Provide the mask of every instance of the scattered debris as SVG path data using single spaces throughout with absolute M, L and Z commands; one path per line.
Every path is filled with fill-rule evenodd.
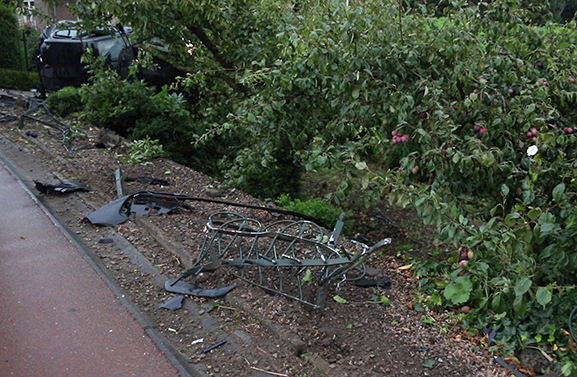
M 223 197 L 227 194 L 222 190 L 210 188 L 207 188 L 205 191 L 206 195 L 212 197 Z
M 514 367 L 507 363 L 503 358 L 496 356 L 494 359 L 497 363 L 510 371 L 517 377 L 527 377 L 527 376 L 519 371 Z
M 204 349 L 203 349 L 202 353 L 207 353 L 214 349 L 219 347 L 223 345 L 227 342 L 226 340 L 222 340 L 222 341 L 216 343 Z
M 286 374 L 278 373 L 266 370 L 252 366 L 250 368 L 259 372 L 266 373 L 264 374 L 269 374 L 275 376 L 284 377 L 288 377 L 288 375 Z
M 105 243 L 105 244 L 109 243 L 113 243 L 115 241 L 111 238 L 103 238 L 98 241 L 100 243 Z
M 191 342 L 191 345 L 193 345 L 201 343 L 204 341 L 204 338 L 201 338 L 197 339 Z
M 175 279 L 170 279 L 165 282 L 165 290 L 172 293 L 176 293 L 194 296 L 203 297 L 215 298 L 224 296 L 231 291 L 237 287 L 237 285 L 232 285 L 224 287 L 212 289 L 205 289 L 199 288 L 189 283 L 181 281 L 176 282 Z
M 0 111 L 0 123 L 7 123 L 17 119 L 19 118 L 17 116 L 13 114 L 13 112 Z
M 151 177 L 141 176 L 143 177 L 135 177 L 137 178 L 128 177 L 124 178 L 124 181 L 129 182 L 135 182 L 135 181 L 140 183 L 150 185 L 155 185 L 168 186 L 171 184 L 168 180 Z
M 103 128 L 99 133 L 95 140 L 94 144 L 96 148 L 111 148 L 117 146 L 121 144 L 121 137 L 115 134 L 108 128 Z
M 26 136 L 29 136 L 35 138 L 39 135 L 34 131 L 29 130 L 27 131 L 26 132 Z
M 374 279 L 362 278 L 355 281 L 354 280 L 354 284 L 360 287 L 390 287 L 391 285 L 391 279 L 387 277 L 385 277 L 378 279 Z
M 487 345 L 490 346 L 495 345 L 494 340 L 495 336 L 499 333 L 494 329 L 489 329 L 485 327 L 483 327 L 482 330 L 487 336 Z
M 40 192 L 44 194 L 63 194 L 78 191 L 90 191 L 88 187 L 81 183 L 66 180 L 62 180 L 60 184 L 55 185 L 49 184 L 45 184 L 38 181 L 34 181 L 36 189 Z
M 51 113 L 46 106 L 44 101 L 41 101 L 18 117 L 20 130 L 24 128 L 25 121 L 31 121 L 40 123 L 55 129 L 61 133 L 63 144 L 66 150 L 70 152 L 70 146 L 71 140 L 70 138 L 71 128 L 58 117 Z M 33 105 L 32 98 L 26 98 Z
M 171 298 L 166 300 L 160 304 L 159 305 L 160 308 L 165 308 L 174 311 L 180 309 L 182 306 L 184 296 L 180 295 L 179 296 L 175 296 Z

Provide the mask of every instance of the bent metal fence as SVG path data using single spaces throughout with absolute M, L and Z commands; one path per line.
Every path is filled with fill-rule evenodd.
M 265 226 L 257 220 L 232 212 L 221 211 L 211 214 L 208 221 L 203 242 L 195 263 L 175 279 L 169 279 L 165 285 L 168 291 L 182 279 L 192 276 L 196 280 L 201 274 L 213 272 L 222 267 L 235 267 L 237 277 L 270 293 L 280 294 L 316 308 L 325 307 L 329 286 L 347 280 L 362 279 L 366 271 L 364 263 L 365 258 L 376 250 L 391 243 L 391 239 L 387 238 L 370 247 L 360 244 L 358 252 L 350 251 L 335 246 L 343 226 L 342 215 L 331 235 L 326 235 L 321 227 L 311 221 L 281 220 Z

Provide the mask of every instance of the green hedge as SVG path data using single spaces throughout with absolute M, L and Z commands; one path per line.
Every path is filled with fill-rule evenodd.
M 17 71 L 4 69 L 0 69 L 0 88 L 7 89 L 22 90 L 39 89 L 39 83 L 38 74 L 34 72 Z
M 0 30 L 2 33 L 2 38 L 0 38 L 0 68 L 7 69 L 18 69 L 23 67 L 23 59 L 20 48 L 20 40 L 21 36 L 14 8 L 0 3 Z

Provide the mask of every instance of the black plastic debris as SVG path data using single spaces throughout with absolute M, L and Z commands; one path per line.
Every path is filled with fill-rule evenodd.
M 94 224 L 112 226 L 120 224 L 127 220 L 132 212 L 138 215 L 148 215 L 153 209 L 157 209 L 157 215 L 168 213 L 178 208 L 187 206 L 176 195 L 145 192 L 138 192 L 133 194 L 127 195 L 111 202 L 86 216 L 87 220 Z
M 357 286 L 362 287 L 390 287 L 391 285 L 391 279 L 387 277 L 382 277 L 384 278 L 376 279 L 362 278 L 352 282 Z
M 199 288 L 189 283 L 183 281 L 179 281 L 175 283 L 176 279 L 172 278 L 166 281 L 164 287 L 166 291 L 173 293 L 202 297 L 216 298 L 224 296 L 231 291 L 237 287 L 237 285 L 232 285 L 219 288 L 211 289 L 205 289 Z
M 126 205 L 127 201 L 131 199 L 132 195 L 128 195 L 111 202 L 102 207 L 86 216 L 87 220 L 94 224 L 112 226 L 120 224 L 126 221 L 130 214 Z
M 171 298 L 166 300 L 160 304 L 159 305 L 160 308 L 165 308 L 174 311 L 180 309 L 182 306 L 184 296 L 180 295 L 179 296 L 175 296 Z
M 35 138 L 39 135 L 34 131 L 29 130 L 27 131 L 26 132 L 26 136 L 29 136 Z
M 507 369 L 511 372 L 517 377 L 527 377 L 526 375 L 522 373 L 513 366 L 509 364 L 502 358 L 497 356 L 494 359 L 497 363 Z
M 499 333 L 494 329 L 490 329 L 485 327 L 482 328 L 483 333 L 487 335 L 487 345 L 490 346 L 495 345 L 494 340 L 495 336 Z
M 151 177 L 143 176 L 139 177 L 128 177 L 124 178 L 124 181 L 129 182 L 138 182 L 143 184 L 152 185 L 170 186 L 170 183 L 168 180 Z
M 103 238 L 98 241 L 100 243 L 106 244 L 110 243 L 114 243 L 114 240 L 111 238 Z
M 227 342 L 226 340 L 222 340 L 202 350 L 204 351 L 201 352 L 206 353 L 207 353 L 214 349 L 219 347 L 223 345 Z
M 188 207 L 186 204 L 174 197 L 170 196 L 158 196 L 154 197 L 142 196 L 135 196 L 130 208 L 131 212 L 135 213 L 135 215 L 142 216 L 147 215 L 154 209 L 156 210 L 158 215 L 169 213 L 181 207 Z
M 36 189 L 40 192 L 44 194 L 64 194 L 77 191 L 89 191 L 89 188 L 82 183 L 64 180 L 59 184 L 55 185 L 49 184 L 45 184 L 38 181 L 34 181 Z

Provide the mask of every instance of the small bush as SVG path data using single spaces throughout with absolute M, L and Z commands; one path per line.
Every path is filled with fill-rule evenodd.
M 297 199 L 293 200 L 289 195 L 284 194 L 280 196 L 277 202 L 278 206 L 281 208 L 311 216 L 322 221 L 330 227 L 334 227 L 340 215 L 344 212 L 342 208 L 336 207 L 327 200 L 311 199 L 304 201 Z
M 126 163 L 139 164 L 149 164 L 151 160 L 165 155 L 163 147 L 158 140 L 152 140 L 148 137 L 135 141 L 128 146 L 128 151 L 127 155 L 122 158 L 122 161 Z
M 95 126 L 102 128 L 107 128 L 123 136 L 128 136 L 128 130 L 134 128 L 138 120 L 146 116 L 151 104 L 151 99 L 153 95 L 153 89 L 147 87 L 143 81 L 128 82 L 121 79 L 118 74 L 110 70 L 96 71 L 91 83 L 82 86 L 79 92 L 85 107 L 81 114 L 81 118 Z
M 22 90 L 38 89 L 39 85 L 38 73 L 31 72 L 33 73 L 28 72 L 11 70 L 7 69 L 0 69 L 0 87 L 5 89 Z
M 58 91 L 53 93 L 48 96 L 46 103 L 49 109 L 54 113 L 61 116 L 65 116 L 72 113 L 81 111 L 83 107 L 82 101 L 78 89 L 73 87 L 66 87 Z
M 174 93 L 169 93 L 168 88 L 164 87 L 161 91 L 150 98 L 149 106 L 145 109 L 142 109 L 142 116 L 135 123 L 135 127 L 131 137 L 135 139 L 140 139 L 144 137 L 149 137 L 153 139 L 158 139 L 165 149 L 170 154 L 172 159 L 181 162 L 186 163 L 186 156 L 192 155 L 194 152 L 191 144 L 192 140 L 190 137 L 192 127 L 191 123 L 192 117 L 187 108 L 187 102 L 183 95 Z

